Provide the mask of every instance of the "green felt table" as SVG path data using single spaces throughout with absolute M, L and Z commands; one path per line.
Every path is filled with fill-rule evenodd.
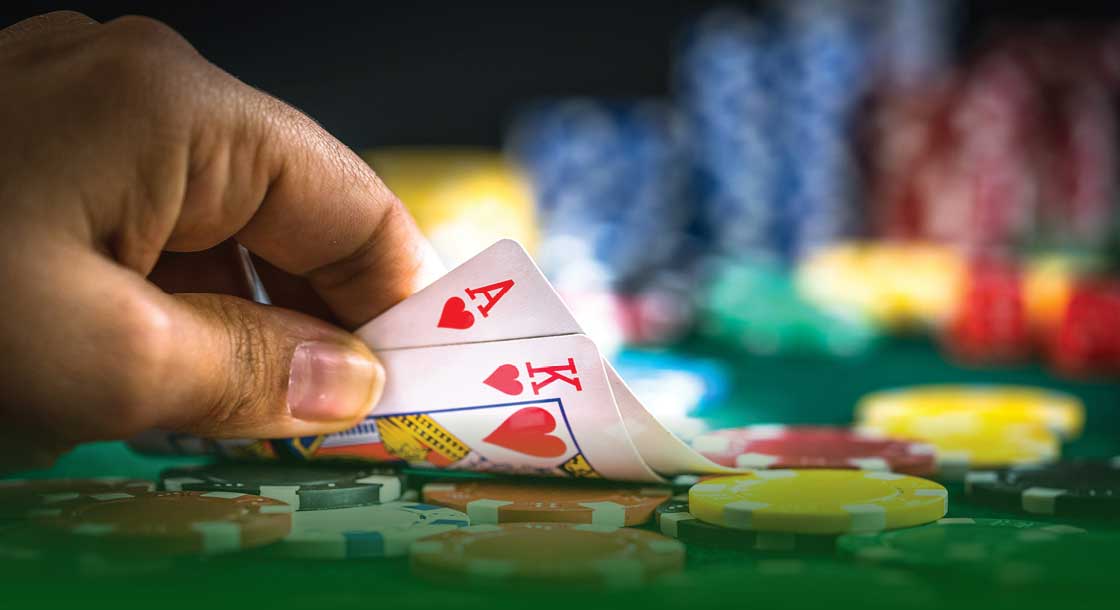
M 902 570 L 861 563 L 831 553 L 773 555 L 690 546 L 684 575 L 642 591 L 606 592 L 528 588 L 489 588 L 437 585 L 410 576 L 407 560 L 349 561 L 280 561 L 255 552 L 204 559 L 177 559 L 172 568 L 118 577 L 58 576 L 50 567 L 31 569 L 13 562 L 0 562 L 0 601 L 51 607 L 198 607 L 204 605 L 260 604 L 266 607 L 334 608 L 351 607 L 519 608 L 591 606 L 621 608 L 745 607 L 762 605 L 775 607 L 990 608 L 1116 608 L 1119 597 L 1111 580 L 1120 560 L 1104 557 L 1100 569 L 1088 571 L 1072 585 L 1008 590 L 957 572 Z M 1085 401 L 1087 417 L 1084 435 L 1062 447 L 1066 456 L 1111 456 L 1120 453 L 1120 383 L 1116 380 L 1067 380 L 1054 377 L 1038 363 L 1012 367 L 966 368 L 949 363 L 924 339 L 893 340 L 865 357 L 846 359 L 768 357 L 728 354 L 721 347 L 694 340 L 676 349 L 682 353 L 719 358 L 729 364 L 733 383 L 728 398 L 703 414 L 713 428 L 758 423 L 850 424 L 855 403 L 865 392 L 914 384 L 953 382 L 1011 383 L 1043 386 L 1073 393 Z M 98 443 L 80 447 L 60 460 L 51 470 L 21 474 L 30 477 L 75 477 L 117 475 L 155 479 L 164 467 L 200 462 L 197 458 L 155 458 L 136 455 L 120 443 Z M 1001 513 L 968 502 L 959 484 L 949 483 L 951 517 L 1026 517 Z M 1120 535 L 1110 522 L 1080 523 L 1066 519 L 1052 520 L 1086 527 L 1092 535 Z

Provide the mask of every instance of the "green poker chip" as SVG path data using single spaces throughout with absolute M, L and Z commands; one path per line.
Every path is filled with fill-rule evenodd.
M 1067 525 L 1007 519 L 944 518 L 931 524 L 914 527 L 868 534 L 849 534 L 840 537 L 837 542 L 839 550 L 858 559 L 881 564 L 916 566 L 957 570 L 971 568 L 995 571 L 1009 558 L 1031 550 L 1036 550 L 1044 553 L 1062 546 L 1077 546 L 1083 543 L 1088 534 L 1086 530 Z
M 659 608 L 728 608 L 743 600 L 750 600 L 748 607 L 779 608 L 786 610 L 808 610 L 852 608 L 863 610 L 929 610 L 944 608 L 941 595 L 933 583 L 914 571 L 885 567 L 872 570 L 851 562 L 839 562 L 824 556 L 780 556 L 768 555 L 739 560 L 740 565 L 712 566 L 705 570 L 694 570 L 667 580 L 658 592 Z

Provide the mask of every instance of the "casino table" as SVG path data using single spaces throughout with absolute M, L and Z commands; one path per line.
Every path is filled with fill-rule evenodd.
M 828 552 L 811 551 L 776 554 L 688 546 L 685 572 L 643 589 L 623 591 L 431 582 L 410 574 L 407 560 L 320 561 L 275 559 L 254 551 L 203 559 L 176 559 L 171 566 L 120 575 L 78 576 L 17 561 L 0 561 L 3 607 L 197 607 L 201 605 L 320 608 L 348 607 L 519 608 L 594 606 L 624 608 L 785 607 L 980 608 L 1116 608 L 1120 598 L 1110 578 L 1119 565 L 1113 556 L 1101 557 L 1100 569 L 1050 587 L 1003 587 L 941 567 L 914 570 L 863 563 Z M 1080 396 L 1087 409 L 1084 435 L 1063 447 L 1064 456 L 1108 456 L 1120 454 L 1120 383 L 1115 380 L 1067 380 L 1053 377 L 1039 364 L 993 368 L 963 368 L 950 363 L 924 338 L 893 339 L 862 358 L 756 357 L 731 352 L 696 338 L 673 348 L 680 353 L 721 359 L 731 367 L 732 387 L 726 399 L 700 414 L 714 428 L 757 423 L 850 424 L 856 400 L 871 390 L 919 384 L 953 382 L 1028 384 L 1058 389 Z M 84 445 L 61 459 L 53 469 L 19 475 L 31 477 L 76 477 L 114 475 L 156 479 L 163 468 L 199 462 L 200 458 L 157 458 L 138 456 L 118 442 Z M 949 517 L 1047 519 L 1004 514 L 967 502 L 960 484 L 949 483 Z M 1117 526 L 1094 522 L 1072 523 L 1098 533 L 1113 534 Z

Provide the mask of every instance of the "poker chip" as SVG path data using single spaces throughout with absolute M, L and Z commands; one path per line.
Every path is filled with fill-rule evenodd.
M 672 494 L 676 495 L 683 494 L 687 494 L 688 490 L 694 485 L 702 481 L 712 478 L 718 477 L 724 475 L 699 475 L 686 474 L 675 476 L 669 480 L 669 486 Z
M 229 459 L 266 459 L 274 456 L 267 440 L 243 439 L 207 439 L 183 433 L 159 429 L 149 429 L 127 440 L 126 443 L 129 448 L 138 453 L 157 456 L 219 456 Z M 261 281 L 256 277 L 255 282 Z
M 441 260 L 453 267 L 499 239 L 512 237 L 534 251 L 539 235 L 534 195 L 521 169 L 499 152 L 458 147 L 386 147 L 362 151 L 362 158 L 371 165 L 385 184 L 397 194 Z
M 877 331 L 859 316 L 839 316 L 806 301 L 791 281 L 785 269 L 771 262 L 741 261 L 734 264 L 722 263 L 717 266 L 703 299 L 706 315 L 700 328 L 704 335 L 738 349 L 760 354 L 809 354 L 850 357 L 867 352 L 877 339 Z
M 649 520 L 655 508 L 670 496 L 670 490 L 663 488 L 631 488 L 585 484 L 577 485 L 560 482 L 538 482 L 471 481 L 466 482 L 433 483 L 423 486 L 422 497 L 424 501 L 466 512 L 473 525 L 522 522 L 555 522 L 580 523 L 611 527 L 639 525 Z
M 799 263 L 797 271 L 797 284 L 803 295 L 824 308 L 851 316 L 867 317 L 881 328 L 900 329 L 937 325 L 950 318 L 958 302 L 966 277 L 966 263 L 951 247 L 930 242 L 896 241 L 862 242 L 841 242 L 819 250 Z
M 749 427 L 721 430 L 695 438 L 692 445 L 698 452 L 718 464 L 730 467 L 754 469 L 810 468 L 853 469 L 897 472 L 919 476 L 929 476 L 936 471 L 935 449 L 929 444 L 898 440 L 841 428 L 806 426 L 759 425 Z
M 811 469 L 807 470 L 762 470 L 749 474 L 711 479 L 693 486 L 688 493 L 690 512 L 702 521 L 735 529 L 787 532 L 805 534 L 838 534 L 850 532 L 866 532 L 907 527 L 931 522 L 943 517 L 947 510 L 947 490 L 939 484 L 920 478 L 893 473 L 845 470 Z
M 310 559 L 347 559 L 393 557 L 404 555 L 412 543 L 423 538 L 469 525 L 468 515 L 456 510 L 425 504 L 405 502 L 392 502 L 383 504 L 321 511 L 301 511 L 293 514 L 291 533 L 279 544 L 271 546 L 268 550 L 280 556 Z
M 155 491 L 130 493 L 118 492 L 90 494 L 52 504 L 49 508 L 37 509 L 28 515 L 44 527 L 81 537 L 88 544 L 101 544 L 133 551 L 163 554 L 216 554 L 260 546 L 282 539 L 290 532 L 292 507 L 281 501 L 260 496 L 228 492 Z
M 725 608 L 731 598 L 750 598 L 752 607 L 800 609 L 836 608 L 889 609 L 915 609 L 928 610 L 934 607 L 929 600 L 938 599 L 937 591 L 928 580 L 913 572 L 885 567 L 872 570 L 852 562 L 840 562 L 815 556 L 801 557 L 762 555 L 751 563 L 742 557 L 730 564 L 705 566 L 704 570 L 690 570 L 681 575 L 667 578 L 665 585 L 658 590 L 659 608 Z
M 955 571 L 967 568 L 988 570 L 1028 545 L 1051 545 L 1058 542 L 1079 543 L 1086 534 L 1086 530 L 1068 525 L 1004 519 L 944 518 L 933 523 L 916 527 L 869 534 L 849 534 L 840 537 L 836 543 L 840 550 L 859 559 L 875 562 L 934 568 L 943 568 Z
M 367 465 L 248 463 L 227 462 L 195 468 L 178 468 L 164 471 L 161 476 L 163 488 L 170 491 L 225 491 L 264 496 L 285 502 L 298 511 L 344 508 L 388 502 L 400 498 L 404 478 L 392 469 L 372 467 Z
M 906 421 L 894 420 L 882 427 L 860 427 L 867 432 L 888 435 L 904 436 L 922 439 L 935 447 L 938 465 L 938 478 L 949 480 L 960 480 L 971 470 L 999 468 L 1016 465 L 1047 463 L 1058 458 L 1060 451 L 1060 440 L 1039 424 L 1024 424 L 1002 423 L 982 419 L 978 421 L 968 416 L 963 418 L 953 417 L 933 417 Z
M 118 492 L 142 492 L 154 490 L 155 485 L 150 481 L 120 477 L 98 477 L 79 479 L 12 479 L 0 480 L 0 520 L 22 518 L 28 511 L 62 501 L 73 499 L 83 494 Z
M 965 480 L 966 495 L 978 502 L 1008 510 L 1043 515 L 1113 518 L 1120 518 L 1120 456 L 1109 460 L 1073 460 L 1044 465 L 1023 466 L 1000 471 L 979 471 L 967 473 Z
M 1103 279 L 1083 280 L 1077 284 L 1052 334 L 1049 355 L 1051 363 L 1061 372 L 1076 376 L 1115 374 L 1120 373 L 1120 279 Z
M 1084 406 L 1078 398 L 1069 394 L 1047 389 L 1025 386 L 1003 385 L 948 385 L 919 386 L 876 392 L 863 396 L 857 408 L 857 421 L 866 426 L 886 428 L 904 428 L 915 420 L 928 420 L 944 418 L 957 428 L 968 427 L 979 421 L 994 423 L 1041 424 L 1063 438 L 1076 438 L 1081 432 L 1084 422 Z
M 1102 601 L 1100 608 L 1109 608 L 1115 605 L 1116 582 L 1114 570 L 1116 551 L 1120 546 L 1120 531 L 1095 529 L 1084 535 L 1071 535 L 1063 536 L 1049 544 L 1024 544 L 1012 549 L 997 566 L 992 579 L 1007 590 L 1032 592 L 1032 599 L 1039 593 L 1052 595 L 1068 607 L 1070 599 Z
M 532 582 L 571 586 L 599 586 L 622 589 L 640 587 L 664 575 L 680 571 L 683 567 L 685 550 L 681 543 L 647 530 L 608 527 L 590 524 L 554 523 L 508 523 L 497 525 L 474 525 L 437 535 L 413 544 L 410 550 L 412 572 L 420 577 L 436 580 L 465 578 L 475 583 L 507 584 Z
M 1034 352 L 1034 333 L 1029 321 L 1022 286 L 1021 272 L 1015 264 L 996 258 L 981 257 L 970 265 L 968 281 L 953 317 L 943 330 L 943 340 L 946 348 L 956 359 L 971 363 L 1000 363 L 1023 361 Z
M 818 551 L 827 552 L 835 548 L 835 536 L 798 534 L 786 532 L 737 530 L 702 522 L 690 513 L 687 494 L 680 494 L 659 506 L 655 512 L 656 525 L 661 533 L 690 545 L 696 545 L 765 552 L 785 552 L 789 551 L 806 552 Z
M 53 574 L 61 571 L 70 575 L 91 577 L 147 575 L 168 571 L 172 565 L 171 559 L 147 556 L 139 557 L 86 548 L 73 537 L 55 536 L 30 522 L 11 522 L 0 526 L 0 563 L 8 575 L 14 570 L 24 569 L 38 574 L 45 570 Z

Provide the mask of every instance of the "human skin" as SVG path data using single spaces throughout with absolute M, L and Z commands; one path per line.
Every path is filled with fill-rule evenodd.
M 369 413 L 380 394 L 385 374 L 372 353 L 348 331 L 414 292 L 433 272 L 428 247 L 398 200 L 356 155 L 297 110 L 241 82 L 205 60 L 181 36 L 157 21 L 131 16 L 100 24 L 78 13 L 62 12 L 32 18 L 0 31 L 0 301 L 0 470 L 45 465 L 80 442 L 126 438 L 153 426 L 210 437 L 274 438 L 328 433 L 349 427 Z M 276 307 L 249 301 L 237 270 L 236 243 L 245 246 L 260 261 Z

